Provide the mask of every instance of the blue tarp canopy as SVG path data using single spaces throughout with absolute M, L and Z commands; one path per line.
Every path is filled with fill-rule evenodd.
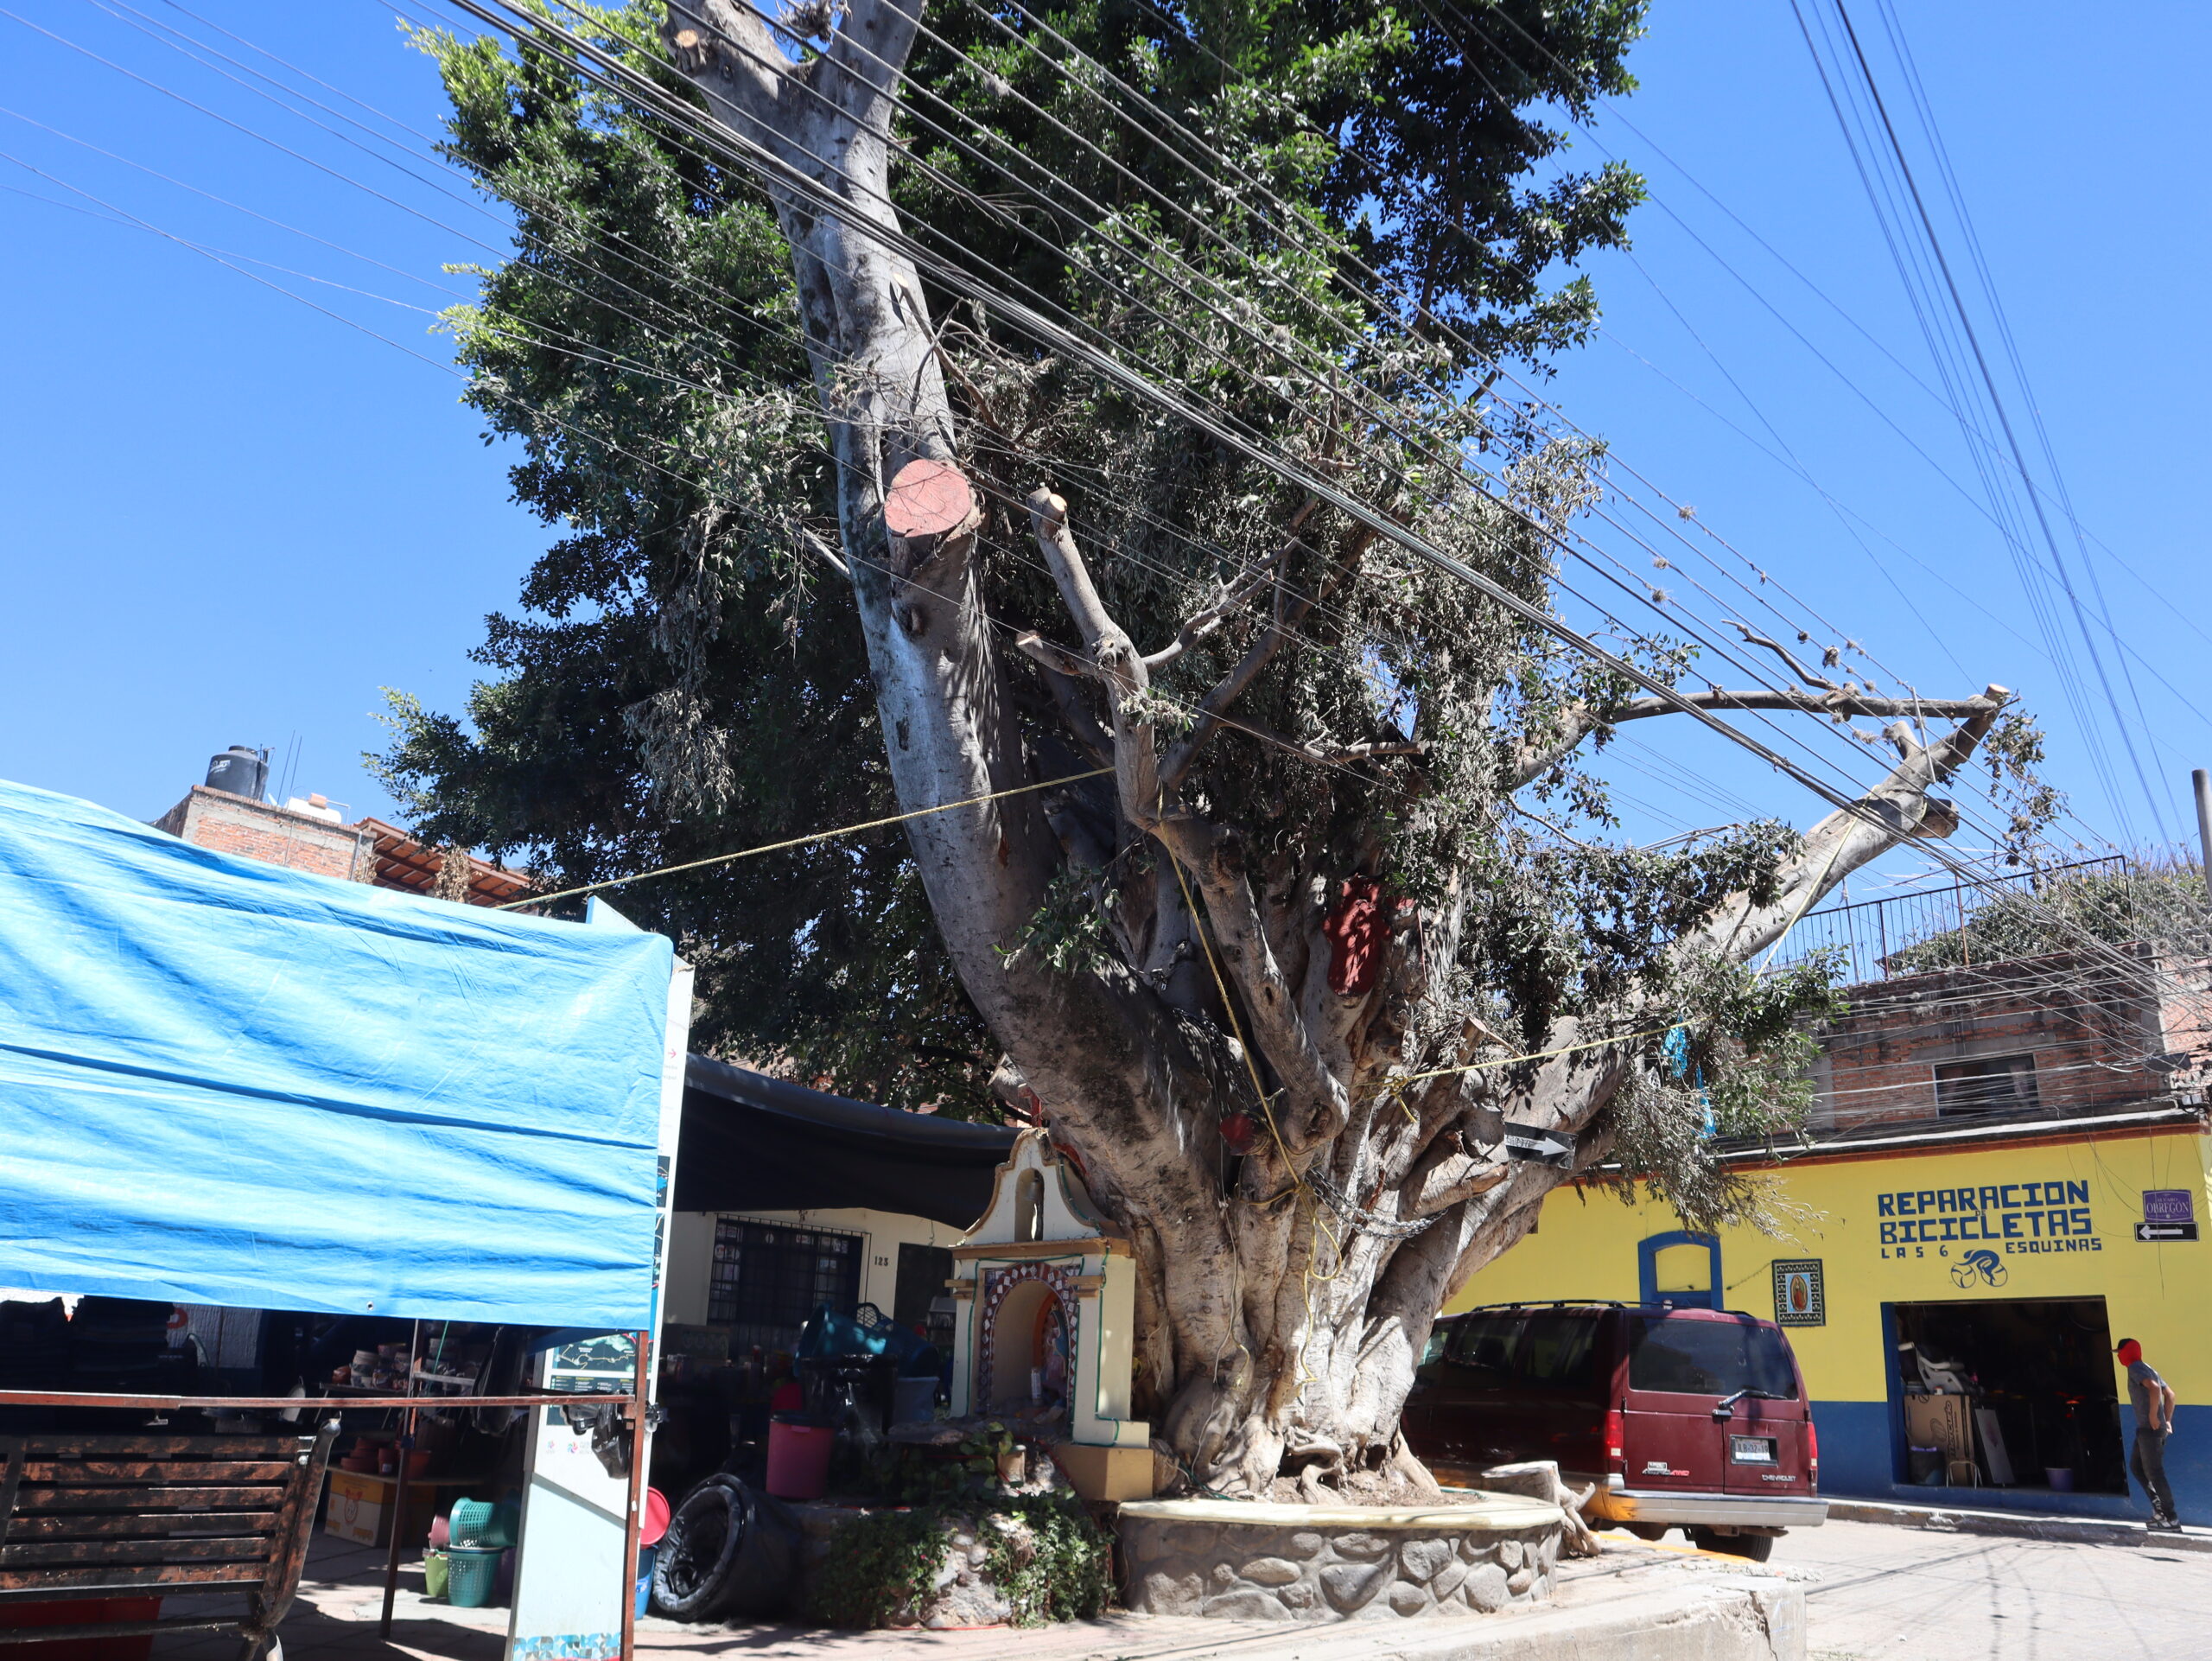
M 89 803 L 0 781 L 0 1285 L 223 1305 L 629 1330 L 648 1324 L 657 1210 L 658 1115 L 673 948 L 661 935 L 520 917 L 308 875 L 201 849 Z

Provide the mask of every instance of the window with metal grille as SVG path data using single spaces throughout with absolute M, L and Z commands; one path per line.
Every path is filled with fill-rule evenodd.
M 766 1351 L 795 1352 L 802 1326 L 817 1307 L 824 1304 L 849 1315 L 858 1304 L 863 1242 L 861 1237 L 817 1228 L 721 1218 L 716 1225 L 709 1290 L 709 1321 L 730 1327 L 733 1353 L 756 1345 Z

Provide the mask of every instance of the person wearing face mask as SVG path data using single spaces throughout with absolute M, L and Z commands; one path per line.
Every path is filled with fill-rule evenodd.
M 2114 1354 L 2126 1370 L 2128 1392 L 2135 1417 L 2135 1432 L 2129 1467 L 2133 1478 L 2151 1497 L 2153 1511 L 2152 1529 L 2177 1530 L 2180 1525 L 2164 1465 L 2164 1449 L 2172 1430 L 2175 1392 L 2145 1359 L 2140 1344 L 2131 1338 L 2119 1343 Z

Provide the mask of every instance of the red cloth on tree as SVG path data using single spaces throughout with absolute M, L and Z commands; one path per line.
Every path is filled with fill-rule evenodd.
M 1361 996 L 1373 989 L 1388 946 L 1391 916 L 1409 909 L 1411 901 L 1402 898 L 1386 910 L 1382 899 L 1382 885 L 1373 879 L 1357 877 L 1342 881 L 1339 901 L 1324 921 L 1323 932 L 1331 947 L 1329 981 L 1332 990 L 1343 996 Z

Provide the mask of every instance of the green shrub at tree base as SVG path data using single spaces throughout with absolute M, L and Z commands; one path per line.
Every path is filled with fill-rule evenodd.
M 950 1555 L 963 1534 L 982 1543 L 982 1574 L 1007 1600 L 1011 1624 L 1026 1626 L 1095 1616 L 1111 1596 L 1111 1537 L 1092 1520 L 1079 1501 L 1069 1494 L 1004 1497 L 971 1512 L 927 1506 L 875 1512 L 859 1518 L 836 1534 L 809 1599 L 809 1614 L 826 1626 L 867 1628 L 916 1623 L 924 1619 Z

